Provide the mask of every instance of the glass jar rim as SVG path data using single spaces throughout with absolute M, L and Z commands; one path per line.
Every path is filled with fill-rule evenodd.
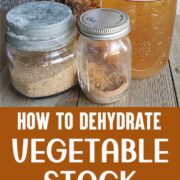
M 100 40 L 104 40 L 111 39 L 124 36 L 128 34 L 131 30 L 130 23 L 130 19 L 128 15 L 122 11 L 117 10 L 109 8 L 98 8 L 100 9 L 96 9 L 87 11 L 81 15 L 79 22 L 79 29 L 80 33 L 90 38 Z
M 67 6 L 61 3 L 44 1 L 37 2 L 32 2 L 23 4 L 16 7 L 9 11 L 6 17 L 6 39 L 8 43 L 20 49 L 23 49 L 29 51 L 39 51 L 53 49 L 68 42 L 74 37 L 75 23 L 75 19 L 72 13 L 72 10 Z

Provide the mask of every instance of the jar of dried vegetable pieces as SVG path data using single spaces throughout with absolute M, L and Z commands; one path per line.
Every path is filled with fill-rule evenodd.
M 77 66 L 74 47 L 77 31 L 75 27 L 75 21 L 70 8 L 64 4 L 45 1 L 37 2 L 28 3 L 18 6 L 10 11 L 9 12 L 6 17 L 6 22 L 7 30 L 6 34 L 7 46 L 7 53 L 9 61 L 9 66 L 12 84 L 17 91 L 26 96 L 35 98 L 49 96 L 62 92 L 74 86 L 77 82 Z
M 79 19 L 80 15 L 86 11 L 89 10 L 99 8 L 101 7 L 102 0 L 62 0 L 73 9 L 73 13 L 74 13 L 77 19 Z
M 77 44 L 78 71 L 78 76 L 80 85 L 82 90 L 86 95 L 89 99 L 97 103 L 105 104 L 114 102 L 119 100 L 122 95 L 127 91 L 130 85 L 131 79 L 131 43 L 128 34 L 130 31 L 130 21 L 128 15 L 120 11 L 112 9 L 107 9 L 101 8 L 99 9 L 91 10 L 86 12 L 80 17 L 79 24 L 80 37 Z

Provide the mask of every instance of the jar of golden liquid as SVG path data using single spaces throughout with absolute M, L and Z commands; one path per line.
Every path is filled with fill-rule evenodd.
M 132 75 L 133 79 L 138 79 L 145 78 L 156 75 L 166 65 L 168 61 L 171 43 L 174 24 L 175 17 L 176 13 L 176 6 L 177 0 L 110 0 L 102 0 L 102 6 L 106 8 L 112 8 L 119 9 L 123 10 L 129 14 L 131 21 L 131 25 L 132 29 L 130 34 L 131 42 L 132 40 L 133 52 Z

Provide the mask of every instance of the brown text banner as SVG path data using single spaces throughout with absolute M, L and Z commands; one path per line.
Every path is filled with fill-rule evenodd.
M 179 138 L 180 134 L 179 130 L 180 124 L 180 108 L 0 108 L 0 154 L 1 170 L 0 179 L 17 179 L 22 180 L 26 179 L 37 180 L 95 180 L 112 180 L 116 179 L 121 180 L 157 180 L 162 179 L 167 180 L 171 179 L 173 180 L 180 179 L 179 169 L 180 163 L 180 142 Z

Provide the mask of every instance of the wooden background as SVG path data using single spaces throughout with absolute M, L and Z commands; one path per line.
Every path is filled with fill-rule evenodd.
M 132 85 L 130 89 L 129 93 L 122 97 L 121 101 L 105 106 L 126 107 L 126 106 L 133 107 L 141 106 L 146 107 L 180 107 L 180 16 L 177 16 L 172 47 L 171 51 L 170 60 L 166 67 L 162 70 L 160 74 L 156 77 L 143 80 L 136 80 L 132 81 Z M 18 1 L 18 3 L 29 1 L 30 0 L 21 0 L 17 1 L 15 0 L 10 0 L 4 1 L 0 0 L 0 7 L 1 11 L 0 18 L 0 56 L 0 106 L 11 106 L 9 107 L 18 106 L 26 106 L 24 107 L 33 106 L 91 106 L 100 107 L 103 105 L 98 105 L 91 102 L 85 97 L 78 86 L 74 87 L 68 91 L 56 96 L 40 99 L 30 99 L 23 96 L 16 92 L 11 85 L 9 72 L 6 63 L 5 52 L 4 35 L 3 20 L 4 12 L 16 5 Z

